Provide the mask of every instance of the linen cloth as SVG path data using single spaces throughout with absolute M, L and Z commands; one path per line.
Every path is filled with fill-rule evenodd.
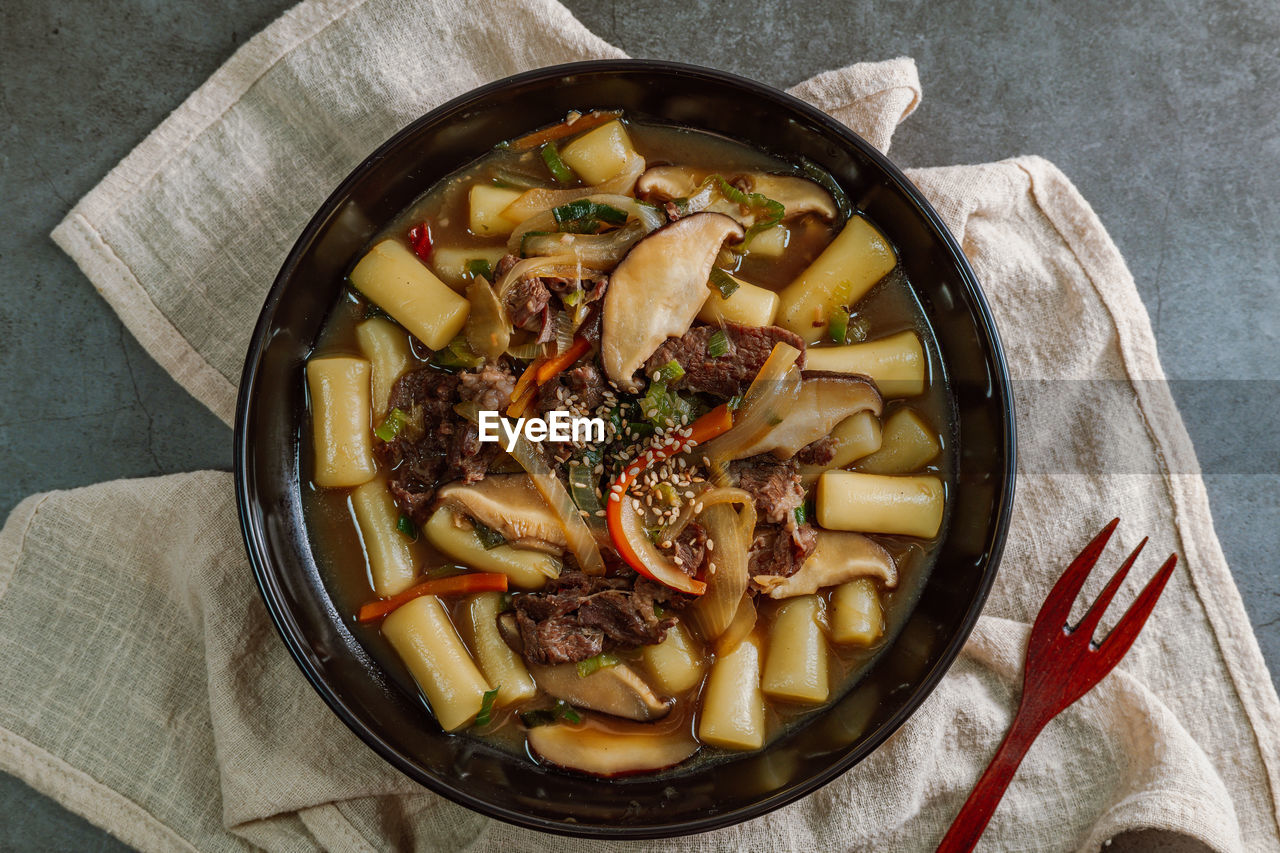
M 291 662 L 259 602 L 239 535 L 230 474 L 206 471 L 32 496 L 12 512 L 0 539 L 0 766 L 142 850 L 460 850 L 467 849 L 664 850 L 933 849 L 1007 728 L 1017 696 L 1028 625 L 1065 561 L 1113 514 L 1125 520 L 1104 563 L 1116 564 L 1144 533 L 1154 540 L 1141 578 L 1171 549 L 1183 558 L 1146 630 L 1118 670 L 1045 729 L 1024 763 L 980 844 L 984 850 L 1093 850 L 1124 829 L 1159 828 L 1187 834 L 1220 851 L 1279 849 L 1280 706 L 1216 538 L 1188 437 L 1165 386 L 1149 322 L 1121 256 L 1086 202 L 1053 165 L 1031 156 L 994 164 L 911 171 L 961 242 L 991 301 L 1020 391 L 1020 429 L 1035 436 L 1043 465 L 1022 468 L 1006 555 L 988 606 L 956 664 L 919 711 L 882 748 L 838 780 L 798 803 L 747 824 L 679 841 L 608 844 L 546 837 L 489 820 L 425 791 L 381 762 L 330 713 Z M 267 288 L 296 234 L 329 191 L 368 151 L 422 112 L 483 82 L 539 65 L 621 55 L 550 0 L 418 4 L 402 0 L 321 0 L 298 5 L 243 47 L 75 208 L 53 234 L 149 352 L 199 399 L 229 423 L 245 345 Z M 884 148 L 922 96 L 913 62 L 899 59 L 828 71 L 792 89 Z M 1104 435 L 1088 405 L 1052 405 L 1026 389 L 1071 379 L 1111 379 Z M 1078 461 L 1107 459 L 1120 435 L 1132 474 L 1105 474 Z M 1114 613 L 1134 597 L 1137 579 L 1121 591 Z

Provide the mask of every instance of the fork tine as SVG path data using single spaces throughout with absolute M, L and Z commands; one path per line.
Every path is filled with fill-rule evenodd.
M 1136 560 L 1148 541 L 1148 537 L 1144 537 L 1138 545 L 1116 572 L 1080 622 L 1073 630 L 1091 638 L 1104 613 Z
M 1103 528 L 1079 554 L 1055 584 L 1036 618 L 1032 631 L 1032 638 L 1046 638 L 1060 634 L 1067 621 L 1072 606 L 1090 572 L 1096 563 L 1119 522 L 1119 518 L 1115 518 Z
M 1150 580 L 1116 625 L 1100 643 L 1093 669 L 1098 670 L 1094 677 L 1095 683 L 1114 667 L 1132 646 L 1156 604 L 1177 563 L 1177 554 L 1172 554 Z

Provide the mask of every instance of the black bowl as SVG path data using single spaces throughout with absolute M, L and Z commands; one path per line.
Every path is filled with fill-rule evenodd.
M 302 673 L 341 719 L 388 762 L 433 791 L 485 814 L 525 827 L 573 835 L 620 838 L 658 837 L 706 831 L 761 815 L 803 796 L 844 772 L 882 743 L 926 698 L 963 646 L 991 586 L 1007 530 L 1014 484 L 1014 412 L 1004 358 L 991 314 L 967 260 L 930 205 L 897 168 L 865 141 L 819 110 L 772 88 L 730 74 L 679 64 L 648 61 L 601 61 L 541 69 L 493 83 L 443 105 L 396 134 L 343 181 L 306 226 L 269 292 L 249 349 L 240 389 L 235 432 L 236 494 L 248 554 L 268 610 Z M 646 776 L 601 781 L 544 768 L 468 737 L 443 734 L 419 701 L 376 664 L 348 628 L 323 583 L 301 511 L 300 431 L 305 415 L 303 367 L 354 258 L 375 233 L 431 185 L 511 136 L 557 121 L 574 108 L 614 108 L 725 135 L 788 157 L 803 156 L 827 169 L 892 242 L 937 337 L 949 378 L 956 417 L 955 480 L 936 566 L 904 628 L 879 657 L 858 688 L 756 754 L 695 767 L 674 777 Z

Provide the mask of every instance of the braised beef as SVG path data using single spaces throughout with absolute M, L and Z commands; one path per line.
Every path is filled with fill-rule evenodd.
M 650 377 L 674 359 L 685 372 L 680 379 L 670 383 L 668 388 L 681 388 L 727 398 L 743 393 L 759 371 L 777 343 L 787 343 L 802 351 L 796 365 L 803 367 L 805 343 L 798 335 L 776 326 L 758 327 L 728 323 L 721 325 L 703 325 L 692 327 L 684 336 L 666 340 L 646 362 L 645 370 Z M 728 346 L 727 354 L 712 358 L 707 351 L 710 338 L 723 327 Z
M 787 576 L 795 574 L 817 545 L 817 531 L 812 525 L 805 523 L 788 530 L 784 524 L 757 524 L 753 542 L 748 552 L 748 573 L 753 577 L 760 574 Z
M 516 254 L 508 253 L 503 255 L 493 269 L 493 278 L 494 282 L 498 282 L 521 260 Z
M 389 470 L 388 485 L 397 505 L 416 522 L 424 523 L 430 515 L 435 491 L 439 484 L 456 479 L 469 483 L 482 479 L 500 453 L 498 443 L 480 443 L 477 427 L 457 414 L 454 407 L 460 401 L 475 401 L 480 409 L 502 410 L 509 400 L 516 379 L 504 365 L 488 364 L 478 371 L 450 374 L 429 367 L 405 373 L 392 388 L 388 407 L 401 409 L 407 416 L 407 423 L 390 442 L 375 441 L 375 452 L 382 467 Z
M 459 382 L 458 393 L 460 401 L 474 401 L 480 410 L 500 411 L 509 403 L 515 386 L 516 378 L 512 373 L 499 365 L 491 362 L 486 364 L 478 371 L 458 374 Z
M 825 436 L 800 449 L 796 454 L 795 458 L 799 463 L 809 465 L 826 465 L 834 459 L 836 454 L 836 440 L 830 436 Z
M 541 331 L 545 325 L 545 315 L 549 314 L 548 307 L 552 294 L 542 280 L 534 277 L 526 277 L 514 282 L 503 299 L 507 314 L 514 326 L 531 331 Z
M 776 524 L 794 524 L 795 509 L 803 504 L 804 492 L 796 459 L 780 460 L 770 454 L 762 454 L 748 459 L 733 462 L 730 466 L 730 476 L 736 479 L 738 486 L 753 496 L 757 512 L 761 520 Z
M 577 662 L 610 650 L 659 643 L 676 620 L 670 616 L 658 617 L 655 606 L 678 610 L 687 603 L 680 594 L 639 576 L 609 578 L 588 576 L 579 572 L 568 572 L 548 582 L 543 591 L 516 596 L 514 604 L 525 657 L 533 663 L 548 664 Z
M 707 535 L 705 529 L 696 522 L 690 522 L 673 543 L 672 556 L 678 567 L 687 575 L 696 576 L 706 560 L 707 554 Z

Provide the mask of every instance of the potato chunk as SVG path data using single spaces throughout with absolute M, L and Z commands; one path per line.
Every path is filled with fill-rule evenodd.
M 828 320 L 834 309 L 854 304 L 896 265 L 897 259 L 894 249 L 880 232 L 863 217 L 856 215 L 851 217 L 842 230 L 810 266 L 782 291 L 779 324 L 799 335 L 808 343 L 813 343 L 825 336 Z
M 469 312 L 469 303 L 440 280 L 404 245 L 389 239 L 376 244 L 357 264 L 350 274 L 350 280 L 355 287 L 432 350 L 442 349 L 462 330 Z

